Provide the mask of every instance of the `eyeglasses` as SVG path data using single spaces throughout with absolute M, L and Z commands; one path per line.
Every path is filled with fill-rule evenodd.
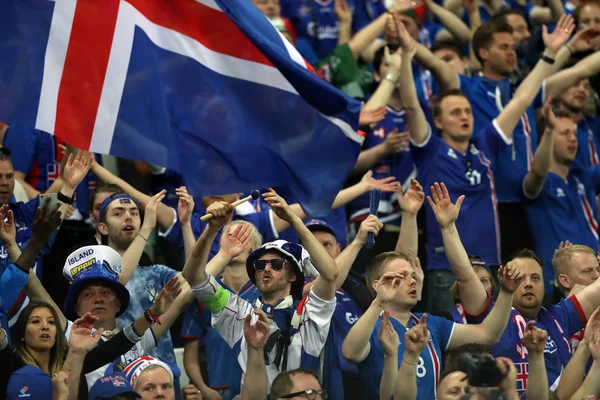
M 318 395 L 319 397 L 320 395 L 323 400 L 327 400 L 327 394 L 326 390 L 322 389 L 318 390 L 308 389 L 306 390 L 289 394 L 285 396 L 281 396 L 280 398 L 285 399 L 293 398 L 293 397 L 305 395 L 307 399 L 312 400 L 316 399 Z
M 255 260 L 253 264 L 255 270 L 258 271 L 263 271 L 266 267 L 268 264 L 272 270 L 277 271 L 282 270 L 286 262 L 286 260 L 282 258 L 277 258 L 275 259 L 267 259 Z

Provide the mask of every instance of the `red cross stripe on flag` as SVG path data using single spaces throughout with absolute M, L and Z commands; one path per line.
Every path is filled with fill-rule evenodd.
M 60 176 L 60 164 L 56 163 L 51 163 L 47 164 L 47 177 L 48 187 L 50 187 Z
M 527 389 L 528 369 L 528 363 L 517 363 L 515 365 L 517 372 L 517 390 L 521 391 L 525 391 Z

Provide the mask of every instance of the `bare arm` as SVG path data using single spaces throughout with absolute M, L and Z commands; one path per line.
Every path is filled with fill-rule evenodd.
M 500 293 L 494 306 L 482 323 L 477 325 L 471 325 L 455 324 L 455 330 L 449 345 L 449 349 L 455 348 L 463 344 L 470 343 L 487 344 L 489 345 L 497 343 L 500 339 L 505 329 L 509 319 L 512 306 L 513 293 L 519 286 L 522 276 L 520 270 L 515 266 L 510 261 L 506 267 L 500 267 L 498 274 L 501 286 Z
M 582 79 L 593 76 L 600 73 L 600 52 L 595 52 L 580 61 L 572 67 L 556 73 L 546 80 L 546 96 L 556 96 L 564 91 Z
M 552 65 L 541 59 L 521 84 L 515 93 L 512 99 L 496 119 L 497 124 L 504 134 L 511 138 L 514 129 L 519 121 L 521 116 L 530 105 L 537 94 L 545 78 L 549 76 L 553 70 Z M 574 25 L 571 16 L 561 17 L 553 34 L 547 34 L 547 29 L 544 25 L 543 37 L 546 48 L 543 54 L 550 58 L 554 59 L 558 51 L 568 39 L 569 35 L 574 30 Z
M 288 222 L 295 231 L 304 247 L 310 255 L 310 259 L 314 264 L 319 274 L 313 285 L 312 289 L 317 296 L 324 300 L 332 300 L 335 296 L 336 284 L 339 274 L 338 268 L 335 262 L 311 231 L 307 228 L 303 222 L 293 211 L 283 198 L 276 193 L 273 189 L 269 189 L 269 191 L 263 194 L 265 201 L 270 205 L 274 212 L 280 218 Z
M 352 35 L 352 14 L 347 4 L 346 0 L 334 0 L 334 13 L 338 21 L 338 46 L 343 44 L 348 43 Z
M 192 216 L 195 204 L 193 197 L 189 195 L 185 186 L 183 186 L 176 189 L 176 193 L 179 198 L 178 204 L 177 215 L 179 219 L 184 243 L 184 250 L 186 259 L 188 258 L 196 241 L 191 224 L 191 216 Z
M 427 314 L 423 314 L 418 324 L 413 327 L 406 332 L 404 337 L 405 347 L 405 351 L 402 363 L 397 373 L 395 385 L 394 400 L 415 400 L 417 395 L 417 383 L 416 368 L 420 358 L 420 354 L 427 344 L 429 337 L 426 324 Z
M 593 358 L 593 363 L 588 374 L 583 383 L 571 398 L 571 400 L 579 400 L 587 396 L 596 396 L 600 395 L 600 331 L 598 326 L 596 325 L 593 330 L 588 343 L 589 350 Z
M 332 211 L 345 205 L 364 194 L 369 192 L 374 189 L 377 188 L 384 192 L 393 192 L 399 189 L 399 184 L 394 177 L 391 176 L 383 179 L 374 179 L 372 176 L 372 171 L 367 171 L 363 176 L 360 182 L 347 188 L 341 190 L 336 197 L 331 207 Z M 293 207 L 296 205 L 292 205 L 289 207 Z
M 402 210 L 402 217 L 399 236 L 395 249 L 395 251 L 407 254 L 411 251 L 415 254 L 418 254 L 418 238 L 417 215 L 424 201 L 424 193 L 423 188 L 416 179 L 411 179 L 409 186 L 406 191 L 406 193 L 402 193 L 402 187 L 398 192 L 398 202 Z
M 352 36 L 348 44 L 356 60 L 360 54 L 384 32 L 387 18 L 387 14 L 384 13 L 365 27 Z
M 399 133 L 396 128 L 394 131 L 388 133 L 385 138 L 384 142 L 369 149 L 364 150 L 360 153 L 357 161 L 352 171 L 352 175 L 368 172 L 372 169 L 379 160 L 387 156 L 404 151 L 408 137 L 407 133 Z M 342 190 L 338 195 L 338 197 L 346 190 L 350 189 L 353 187 Z M 338 198 L 336 198 L 337 203 Z
M 386 46 L 384 54 L 385 61 L 388 65 L 388 71 L 386 76 L 381 76 L 379 85 L 376 90 L 364 106 L 364 109 L 369 110 L 378 108 L 387 105 L 393 93 L 397 86 L 397 82 L 400 72 L 400 67 L 399 50 L 394 54 L 396 57 L 391 57 L 388 49 Z
M 431 188 L 432 196 L 427 198 L 432 209 L 440 226 L 444 245 L 444 249 L 452 270 L 456 278 L 460 294 L 460 300 L 463 305 L 466 312 L 470 315 L 479 315 L 488 306 L 488 295 L 483 285 L 479 279 L 472 266 L 462 243 L 457 229 L 455 223 L 459 215 L 460 209 L 465 196 L 461 196 L 456 200 L 456 204 L 452 204 L 448 191 L 444 183 L 440 185 L 436 182 Z
M 434 0 L 426 0 L 425 2 L 430 11 L 432 12 L 452 35 L 462 43 L 466 43 L 470 40 L 471 34 L 469 27 L 453 12 L 439 5 Z
M 590 356 L 590 352 L 588 343 L 584 338 L 580 343 L 575 353 L 565 368 L 556 392 L 558 399 L 571 399 L 572 397 L 582 385 L 585 377 L 587 364 Z
M 8 204 L 5 204 L 0 207 L 0 240 L 3 244 L 11 263 L 15 263 L 21 255 L 21 250 L 16 241 L 16 226 L 14 220 L 14 214 L 12 210 L 10 210 Z
M 418 99 L 413 75 L 412 64 L 412 59 L 415 53 L 415 47 L 419 45 L 412 39 L 401 22 L 397 23 L 402 45 L 402 52 L 400 82 L 400 92 L 406 114 L 409 133 L 411 140 L 417 144 L 421 144 L 425 141 L 429 134 L 430 129 L 425 116 Z
M 544 354 L 544 350 L 547 340 L 547 332 L 534 326 L 534 324 L 531 320 L 527 325 L 523 340 L 523 342 L 528 351 L 529 369 L 528 373 L 526 395 L 529 400 L 548 400 L 549 396 L 548 383 L 548 379 L 545 365 Z
M 534 156 L 531 170 L 525 175 L 523 182 L 523 190 L 525 195 L 530 198 L 536 198 L 542 189 L 549 171 L 553 148 L 553 141 L 554 131 L 556 123 L 556 119 L 552 110 L 552 97 L 546 103 L 543 110 L 544 117 L 547 127 L 536 151 Z
M 172 280 L 177 280 L 181 288 L 181 292 L 174 299 L 174 300 L 167 310 L 161 316 L 161 324 L 154 324 L 151 328 L 157 340 L 161 338 L 168 331 L 175 321 L 185 310 L 193 300 L 194 296 L 188 283 L 178 274 Z
M 380 400 L 388 400 L 393 396 L 396 378 L 398 361 L 398 349 L 400 342 L 398 334 L 389 321 L 389 312 L 384 312 L 379 332 L 378 339 L 384 351 L 384 364 L 381 381 L 380 382 Z
M 192 384 L 194 384 L 202 393 L 203 388 L 207 386 L 203 379 L 200 366 L 199 356 L 200 340 L 198 339 L 186 339 L 184 345 L 184 354 L 183 358 L 185 371 L 189 378 Z
M 262 310 L 255 309 L 251 314 L 247 315 L 244 324 L 244 334 L 248 347 L 248 359 L 247 363 L 246 374 L 242 391 L 242 400 L 265 400 L 268 396 L 269 383 L 265 364 L 264 347 L 269 334 L 269 326 L 267 317 Z M 253 318 L 253 314 L 259 316 L 254 325 L 250 324 Z
M 342 345 L 342 353 L 345 358 L 354 363 L 360 363 L 367 357 L 370 351 L 370 339 L 380 314 L 384 310 L 385 303 L 376 299 L 362 316 L 354 324 L 348 333 Z

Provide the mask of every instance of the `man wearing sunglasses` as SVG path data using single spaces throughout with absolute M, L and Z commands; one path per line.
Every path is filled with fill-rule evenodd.
M 297 370 L 286 371 L 279 374 L 275 379 L 272 384 L 269 398 L 273 400 L 284 399 L 310 399 L 325 400 L 328 398 L 327 393 L 321 386 L 318 380 L 310 370 L 302 369 L 295 369 Z
M 245 375 L 247 368 L 248 344 L 243 335 L 245 317 L 251 314 L 253 308 L 260 308 L 268 316 L 270 335 L 264 350 L 267 360 L 267 376 L 270 384 L 280 372 L 302 367 L 316 372 L 319 362 L 319 356 L 325 345 L 336 303 L 335 292 L 339 272 L 335 262 L 313 234 L 285 201 L 271 188 L 263 197 L 277 216 L 291 225 L 298 235 L 305 248 L 299 245 L 280 240 L 268 243 L 251 253 L 246 262 L 247 273 L 260 292 L 260 297 L 253 303 L 244 300 L 221 287 L 214 277 L 206 272 L 206 263 L 213 242 L 217 234 L 233 213 L 233 207 L 228 202 L 214 202 L 207 210 L 213 217 L 193 248 L 184 268 L 183 275 L 189 282 L 196 297 L 213 313 L 212 325 L 232 348 L 239 352 L 237 359 Z M 303 298 L 304 273 L 315 268 L 319 273 L 308 295 Z M 257 316 L 252 312 L 252 323 L 256 322 Z

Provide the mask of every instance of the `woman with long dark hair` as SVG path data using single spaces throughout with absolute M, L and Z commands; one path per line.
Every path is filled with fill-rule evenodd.
M 14 351 L 24 362 L 35 366 L 52 376 L 56 374 L 62 369 L 68 350 L 68 345 L 58 315 L 55 310 L 50 304 L 43 302 L 31 302 L 22 312 L 13 328 L 13 344 Z

